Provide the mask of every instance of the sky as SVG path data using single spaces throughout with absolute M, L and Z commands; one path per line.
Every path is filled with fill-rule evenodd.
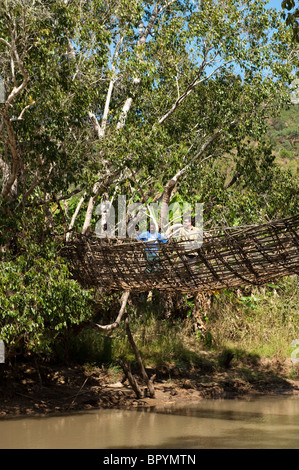
M 269 0 L 269 7 L 276 8 L 277 10 L 281 10 L 281 4 L 282 0 Z
M 269 5 L 267 6 L 274 8 L 278 9 L 276 10 L 280 10 L 282 9 L 281 6 L 282 0 L 269 0 Z M 295 6 L 298 7 L 299 7 L 299 0 L 295 0 Z

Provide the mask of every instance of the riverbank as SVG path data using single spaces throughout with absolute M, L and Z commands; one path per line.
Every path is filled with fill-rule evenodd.
M 254 395 L 299 395 L 299 378 L 290 379 L 290 372 L 294 366 L 290 360 L 266 359 L 260 359 L 254 364 L 238 364 L 212 372 L 194 368 L 183 370 L 174 366 L 165 366 L 155 370 L 148 370 L 149 375 L 155 374 L 155 397 L 138 399 L 121 372 L 117 370 L 112 373 L 109 369 L 87 366 L 74 366 L 40 365 L 36 367 L 29 363 L 2 370 L 0 384 L 0 419 L 25 416 L 36 416 L 66 413 L 105 408 L 140 408 L 157 407 L 169 404 L 181 404 L 195 402 L 204 399 L 239 398 Z

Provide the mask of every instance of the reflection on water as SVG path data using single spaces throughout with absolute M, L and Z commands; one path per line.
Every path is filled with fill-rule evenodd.
M 263 448 L 290 449 L 299 448 L 299 397 L 289 397 L 287 398 L 268 398 L 241 400 L 204 400 L 190 406 L 167 408 L 154 411 L 101 410 L 65 416 L 0 420 L 0 449 L 60 449 L 116 449 L 210 449 Z

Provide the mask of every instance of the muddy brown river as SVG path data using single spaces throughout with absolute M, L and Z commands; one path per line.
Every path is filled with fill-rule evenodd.
M 249 398 L 242 400 L 205 400 L 182 407 L 167 407 L 150 410 L 102 410 L 59 416 L 10 419 L 0 419 L 0 449 L 175 449 L 299 449 L 299 397 L 292 397 Z

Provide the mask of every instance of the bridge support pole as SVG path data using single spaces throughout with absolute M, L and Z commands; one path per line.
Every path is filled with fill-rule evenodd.
M 155 390 L 153 385 L 153 381 L 155 377 L 155 375 L 150 378 L 148 376 L 143 364 L 142 358 L 132 335 L 129 325 L 129 319 L 127 315 L 125 319 L 126 332 L 128 339 L 129 342 L 133 350 L 138 364 L 140 369 L 141 375 L 147 387 L 148 391 L 150 397 L 153 398 L 155 397 Z
M 142 358 L 134 339 L 129 325 L 129 318 L 126 313 L 125 320 L 126 334 L 130 345 L 132 348 L 140 370 L 141 376 L 145 383 L 147 388 L 149 397 L 154 398 L 155 396 L 155 390 L 153 384 L 154 378 L 155 380 L 155 375 L 149 378 L 143 364 Z M 126 307 L 130 294 L 130 290 L 123 292 L 121 299 L 121 307 L 118 315 L 116 319 L 113 323 L 106 325 L 102 325 L 95 323 L 92 325 L 104 332 L 110 331 L 118 327 L 119 327 L 120 322 L 126 311 Z M 123 361 L 118 361 L 122 368 L 124 373 L 138 398 L 142 398 L 144 394 L 138 385 L 130 369 L 129 364 L 126 365 Z

